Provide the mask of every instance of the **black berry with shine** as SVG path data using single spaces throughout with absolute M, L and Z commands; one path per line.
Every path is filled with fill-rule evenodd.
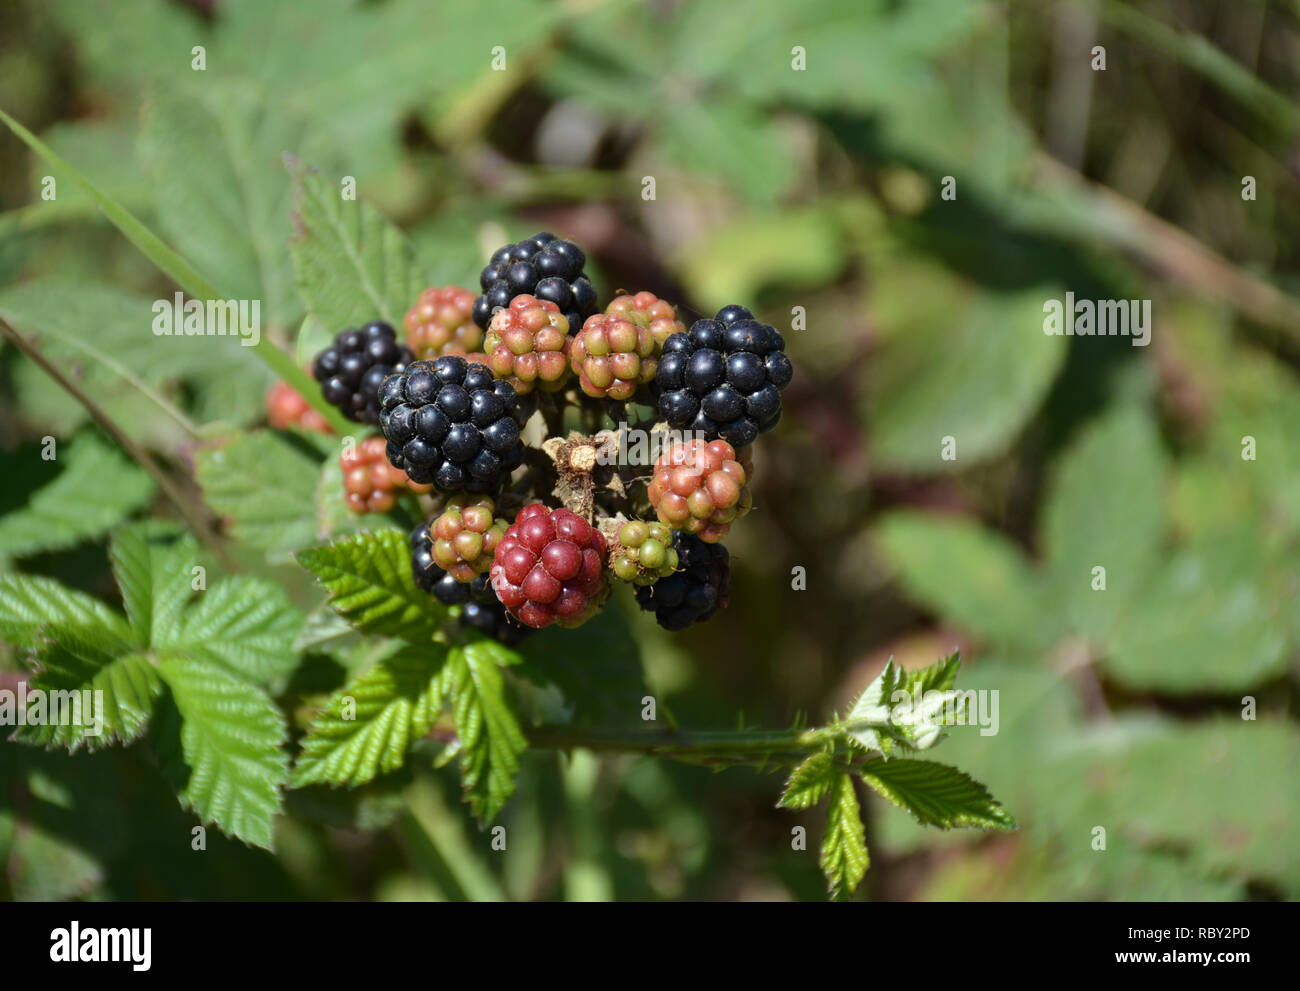
M 586 256 L 577 245 L 544 231 L 516 244 L 506 245 L 493 254 L 480 276 L 481 294 L 474 303 L 473 318 L 479 326 L 486 329 L 495 310 L 506 307 L 515 296 L 526 294 L 554 303 L 566 317 L 573 333 L 580 329 L 586 318 L 597 311 L 596 293 L 584 270 Z
M 712 617 L 717 610 L 726 606 L 730 573 L 728 552 L 722 544 L 709 544 L 692 535 L 677 531 L 673 543 L 678 555 L 679 567 L 677 571 L 651 585 L 637 588 L 635 594 L 640 608 L 654 613 L 659 624 L 668 631 L 679 631 Z
M 372 424 L 378 423 L 380 411 L 379 395 L 383 382 L 389 375 L 401 372 L 414 357 L 411 351 L 399 343 L 394 329 L 387 323 L 375 321 L 358 330 L 350 329 L 339 333 L 331 346 L 318 354 L 313 361 L 313 375 L 320 384 L 325 399 L 340 410 L 350 420 Z
M 499 491 L 512 471 L 522 463 L 524 451 L 519 435 L 523 412 L 513 387 L 505 380 L 497 380 L 485 364 L 468 362 L 460 355 L 444 355 L 435 359 L 410 362 L 401 373 L 387 378 L 379 394 L 379 424 L 388 442 L 387 459 L 417 484 L 433 484 L 442 492 L 464 491 L 491 494 Z
M 736 304 L 722 308 L 714 318 L 697 320 L 688 332 L 675 334 L 666 340 L 654 383 L 659 414 L 672 429 L 702 431 L 708 441 L 719 437 L 739 449 L 778 424 L 781 414 L 780 393 L 794 376 L 781 333 L 755 319 L 749 310 Z
M 433 557 L 430 524 L 426 522 L 417 526 L 410 535 L 412 570 L 415 584 L 444 604 L 461 606 L 459 625 L 473 629 L 506 645 L 513 646 L 533 631 L 513 620 L 498 599 L 486 574 L 479 576 L 469 583 L 458 582 L 437 564 Z

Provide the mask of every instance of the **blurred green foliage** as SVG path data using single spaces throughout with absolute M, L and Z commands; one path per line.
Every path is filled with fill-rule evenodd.
M 784 331 L 799 310 L 807 326 L 785 334 L 798 371 L 781 428 L 762 440 L 755 513 L 734 530 L 732 606 L 706 626 L 677 637 L 628 615 L 648 687 L 682 726 L 776 725 L 828 716 L 893 655 L 910 668 L 963 646 L 964 687 L 999 691 L 998 734 L 957 727 L 942 757 L 987 784 L 1021 823 L 1014 835 L 938 834 L 864 793 L 872 860 L 862 898 L 1292 898 L 1300 894 L 1298 667 L 1300 652 L 1300 241 L 1300 107 L 1300 5 L 1260 0 L 813 1 L 790 3 L 491 0 L 484 3 L 20 0 L 0 8 L 0 104 L 155 229 L 226 296 L 262 299 L 264 333 L 304 357 L 330 328 L 312 327 L 292 279 L 289 152 L 330 179 L 354 176 L 361 200 L 402 227 L 432 284 L 474 284 L 486 254 L 503 241 L 550 227 L 586 245 L 603 295 L 646 288 L 677 301 L 687 318 L 742 300 Z M 509 854 L 492 851 L 429 756 L 347 793 L 313 785 L 287 793 L 274 856 L 211 833 L 205 855 L 190 854 L 192 816 L 180 809 L 146 746 L 72 756 L 1 742 L 0 894 L 12 898 L 820 898 L 814 855 L 790 850 L 791 813 L 775 809 L 778 779 L 632 758 L 529 752 L 505 817 Z M 346 521 L 323 449 L 256 431 L 271 375 L 234 340 L 153 337 L 150 306 L 175 292 L 60 173 L 54 201 L 40 198 L 46 167 L 7 133 L 0 140 L 0 316 L 35 339 L 131 435 L 233 525 L 241 556 L 272 573 L 306 615 L 300 668 L 274 690 L 297 735 L 323 696 L 377 657 L 328 614 L 287 552 Z M 105 534 L 122 521 L 174 511 L 36 366 L 8 347 L 0 353 L 0 570 L 52 577 L 119 606 L 105 561 Z M 567 678 L 584 720 L 602 724 L 609 686 L 641 693 L 636 651 L 594 660 L 610 641 L 598 628 L 532 656 L 538 685 Z M 1042 303 L 1071 289 L 1080 298 L 1152 299 L 1153 341 L 1045 336 Z M 385 258 L 387 304 L 398 319 L 410 281 Z M 58 468 L 38 458 L 45 435 L 68 445 Z M 0 679 L 19 671 L 20 652 L 0 646 Z M 226 440 L 196 457 L 193 431 Z M 543 713 L 558 701 L 542 688 L 526 701 Z M 790 588 L 794 566 L 807 568 L 808 591 Z

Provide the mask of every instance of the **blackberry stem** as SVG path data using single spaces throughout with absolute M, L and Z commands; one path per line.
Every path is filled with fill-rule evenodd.
M 844 727 L 828 727 L 774 731 L 688 731 L 674 730 L 652 731 L 591 729 L 543 725 L 525 729 L 530 745 L 541 748 L 566 750 L 578 748 L 610 753 L 628 753 L 671 758 L 685 762 L 706 764 L 763 763 L 780 758 L 793 762 L 842 738 Z
M 107 432 L 129 457 L 146 470 L 177 509 L 194 535 L 212 552 L 227 570 L 235 572 L 238 568 L 214 530 L 208 524 L 201 505 L 196 505 L 155 462 L 145 450 L 135 443 L 108 414 L 49 360 L 35 343 L 22 335 L 5 320 L 0 317 L 0 334 L 11 341 L 17 349 L 36 364 L 83 407 L 101 428 Z

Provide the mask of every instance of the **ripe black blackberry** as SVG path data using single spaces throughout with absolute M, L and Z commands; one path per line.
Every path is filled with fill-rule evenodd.
M 634 594 L 641 608 L 654 613 L 659 624 L 668 631 L 679 631 L 712 617 L 717 610 L 726 606 L 730 573 L 728 552 L 722 544 L 709 544 L 690 534 L 677 532 L 672 543 L 678 557 L 678 570 L 651 585 L 637 588 Z
M 410 350 L 398 343 L 395 330 L 383 321 L 373 321 L 359 330 L 347 329 L 338 334 L 331 346 L 318 354 L 313 361 L 313 376 L 321 384 L 323 396 L 350 420 L 372 424 L 377 423 L 379 418 L 378 394 L 385 377 L 402 370 L 415 357 Z
M 554 303 L 565 316 L 573 334 L 581 328 L 586 318 L 597 311 L 596 291 L 583 271 L 586 258 L 582 250 L 572 242 L 556 238 L 553 234 L 542 232 L 520 242 L 504 246 L 495 252 L 481 274 L 480 282 L 483 293 L 474 302 L 473 317 L 478 326 L 486 330 L 495 310 L 508 307 L 514 297 L 525 294 Z
M 533 631 L 513 620 L 498 599 L 487 574 L 480 575 L 468 583 L 459 582 L 437 564 L 433 556 L 433 538 L 430 532 L 430 524 L 426 522 L 417 526 L 410 535 L 413 578 L 417 585 L 446 605 L 459 605 L 461 609 L 459 622 L 509 646 L 515 645 Z
M 781 416 L 780 392 L 791 382 L 793 367 L 784 352 L 785 343 L 779 331 L 756 320 L 748 309 L 733 304 L 720 310 L 714 318 L 697 320 L 687 333 L 674 334 L 665 341 L 655 380 L 659 416 L 673 429 L 702 431 L 706 440 L 723 439 L 737 449 L 751 444 L 759 434 L 774 428 Z
M 402 373 L 388 378 L 381 387 L 379 424 L 387 441 L 388 461 L 418 484 L 432 483 L 439 491 L 495 494 L 512 472 L 521 464 L 525 452 L 519 437 L 523 414 L 516 393 L 508 382 L 496 380 L 487 365 L 468 362 L 460 355 L 444 355 L 435 359 L 410 362 Z

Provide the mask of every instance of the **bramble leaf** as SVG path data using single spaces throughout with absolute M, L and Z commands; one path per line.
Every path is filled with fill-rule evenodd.
M 1011 541 L 969 518 L 944 516 L 912 510 L 891 511 L 877 525 L 873 533 L 909 596 L 960 628 L 997 643 L 1034 644 L 1043 620 L 1039 578 L 1031 562 Z
M 63 549 L 100 536 L 148 503 L 155 486 L 148 474 L 92 434 L 83 434 L 72 442 L 61 460 L 67 463 L 54 479 L 34 492 L 26 506 L 0 517 L 0 556 L 17 557 L 35 552 Z
M 192 537 L 186 536 L 169 543 L 153 540 L 147 534 L 147 526 L 125 528 L 115 534 L 109 546 L 109 556 L 131 625 L 142 644 L 159 645 L 174 640 L 179 631 L 182 612 L 192 593 L 191 570 L 195 566 L 197 549 Z
M 285 160 L 296 189 L 295 236 L 289 241 L 296 285 L 306 307 L 324 326 L 341 329 L 379 319 L 400 328 L 404 314 L 425 285 L 407 237 L 365 202 L 341 197 L 335 184 L 312 171 L 294 156 Z
M 844 727 L 850 739 L 865 749 L 889 754 L 896 743 L 915 750 L 929 749 L 939 740 L 947 709 L 957 702 L 955 682 L 961 656 L 955 652 L 947 658 L 927 667 L 909 671 L 901 668 L 890 659 L 881 673 L 860 695 L 844 719 Z M 906 693 L 900 699 L 896 693 Z
M 152 92 L 143 112 L 139 151 L 151 177 L 158 224 L 173 244 L 231 298 L 261 301 L 264 321 L 280 324 L 294 322 L 301 316 L 301 306 L 293 290 L 291 266 L 283 245 L 292 189 L 279 165 L 286 148 L 320 159 L 324 153 L 316 125 L 246 81 L 228 79 L 192 85 L 171 81 Z
M 200 594 L 196 602 L 188 609 L 176 634 L 155 643 L 161 649 L 214 660 L 260 685 L 291 673 L 299 660 L 293 645 L 303 622 L 303 615 L 290 603 L 280 585 L 248 576 L 240 576 L 222 580 Z
M 30 681 L 30 689 L 43 692 L 46 703 L 43 725 L 31 721 L 31 712 L 13 738 L 25 743 L 49 747 L 61 746 L 73 753 L 83 746 L 92 752 L 118 742 L 128 743 L 142 735 L 150 719 L 154 701 L 162 690 L 162 683 L 150 658 L 137 650 L 122 651 L 122 645 L 97 636 L 95 631 L 71 626 L 53 626 L 45 628 L 52 641 L 38 652 L 39 674 Z M 65 711 L 57 719 L 50 709 L 56 702 Z
M 322 784 L 357 786 L 401 767 L 411 745 L 430 731 L 443 703 L 443 667 L 448 650 L 439 644 L 417 648 L 407 647 L 384 659 L 337 692 L 310 725 L 292 774 L 294 787 Z
M 459 740 L 462 783 L 471 811 L 481 823 L 493 820 L 514 791 L 520 755 L 528 746 L 523 732 L 504 696 L 504 683 L 499 666 L 519 656 L 492 641 L 479 640 L 450 651 L 446 669 L 447 688 L 452 697 L 455 720 Z
M 789 778 L 777 806 L 792 809 L 807 809 L 819 803 L 834 787 L 838 771 L 833 757 L 829 752 L 821 751 L 811 755 L 795 768 Z
M 0 638 L 18 647 L 35 647 L 42 641 L 41 631 L 48 627 L 74 626 L 81 630 L 84 636 L 104 646 L 126 649 L 143 646 L 122 616 L 112 610 L 98 600 L 47 577 L 9 574 L 0 576 Z
M 858 769 L 864 781 L 876 792 L 913 815 L 919 822 L 947 829 L 961 826 L 1005 830 L 1016 829 L 1015 821 L 991 795 L 986 788 L 956 768 L 929 761 L 897 758 L 888 760 L 877 758 L 868 761 Z
M 1165 468 L 1159 435 L 1150 415 L 1132 406 L 1119 406 L 1088 425 L 1060 460 L 1042 516 L 1042 543 L 1047 560 L 1044 577 L 1057 622 L 1066 627 L 1063 632 L 1105 641 L 1126 607 L 1144 595 L 1150 572 L 1158 563 L 1166 524 L 1163 492 Z M 1105 566 L 1106 591 L 1101 595 L 1093 587 L 1096 566 Z
M 819 861 L 822 870 L 827 879 L 829 890 L 833 898 L 841 898 L 855 890 L 867 870 L 869 860 L 859 803 L 855 793 L 852 778 L 845 770 L 835 774 L 830 790 L 831 799 L 826 827 L 822 842 Z
M 282 809 L 281 787 L 287 782 L 286 727 L 282 714 L 264 690 L 217 665 L 181 656 L 164 656 L 158 667 L 175 703 L 175 711 L 164 710 L 159 719 L 165 723 L 155 733 L 163 767 L 176 788 L 182 805 L 195 811 L 204 823 L 214 822 L 227 834 L 268 850 L 273 847 L 274 818 Z M 182 718 L 179 726 L 174 722 L 177 714 Z
M 264 429 L 237 436 L 200 450 L 196 459 L 196 474 L 208 504 L 218 513 L 231 519 L 231 531 L 235 538 L 255 548 L 281 555 L 308 546 L 317 539 L 314 521 L 315 484 L 320 472 L 319 460 L 287 436 Z
M 330 605 L 354 626 L 363 632 L 401 638 L 415 644 L 427 644 L 442 628 L 447 616 L 446 610 L 413 583 L 407 538 L 397 529 L 366 531 L 297 553 L 297 560 L 316 576 L 318 583 L 328 591 Z

